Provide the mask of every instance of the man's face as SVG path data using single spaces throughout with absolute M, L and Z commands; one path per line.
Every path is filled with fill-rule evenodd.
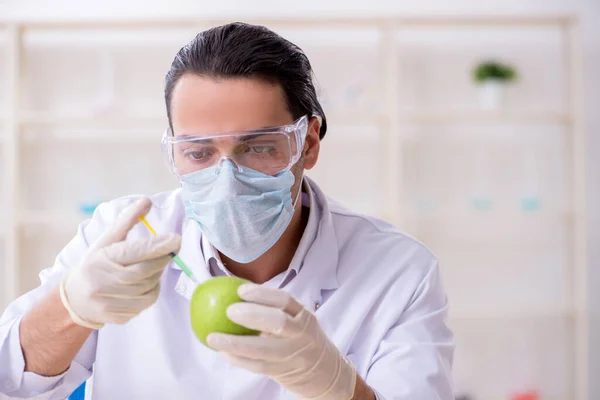
M 243 78 L 229 79 L 214 79 L 186 73 L 179 80 L 173 90 L 171 104 L 171 116 L 174 135 L 195 135 L 200 136 L 223 132 L 237 132 L 291 124 L 294 119 L 287 107 L 283 90 L 279 85 L 271 84 L 254 79 Z M 304 168 L 309 169 L 315 165 L 319 151 L 319 121 L 313 117 L 309 124 L 302 157 L 291 169 L 296 178 L 292 193 L 293 199 L 299 189 L 301 175 Z

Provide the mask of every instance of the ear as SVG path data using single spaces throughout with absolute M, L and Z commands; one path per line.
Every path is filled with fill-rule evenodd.
M 319 134 L 321 126 L 320 119 L 316 117 L 312 117 L 309 122 L 304 148 L 304 159 L 303 163 L 305 169 L 310 170 L 315 166 L 318 159 L 320 148 L 320 139 Z

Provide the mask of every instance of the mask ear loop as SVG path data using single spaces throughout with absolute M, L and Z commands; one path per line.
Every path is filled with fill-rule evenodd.
M 299 198 L 300 198 L 300 195 L 302 192 L 304 181 L 304 171 L 303 169 L 300 179 L 300 183 L 296 197 L 293 203 L 293 209 L 295 209 L 297 203 Z
M 304 180 L 304 169 L 303 167 L 300 178 L 300 183 L 296 197 L 296 198 L 293 203 L 293 208 L 295 209 L 297 203 L 303 190 Z M 303 155 L 302 153 L 298 161 L 302 159 Z M 304 147 L 302 151 L 304 154 Z M 305 146 L 305 141 L 304 144 Z
M 295 209 L 297 203 L 303 190 L 304 180 L 304 169 L 302 169 L 299 188 L 295 199 L 293 203 L 293 208 Z M 310 117 L 307 122 L 306 132 L 302 141 L 303 143 L 303 150 L 302 150 L 304 153 L 304 147 L 306 144 L 306 137 L 308 134 L 308 126 L 310 121 Z M 322 123 L 322 118 L 321 116 L 317 114 L 313 114 L 312 117 L 316 117 L 317 118 L 319 122 L 319 127 Z M 302 159 L 302 155 L 301 157 L 298 159 Z

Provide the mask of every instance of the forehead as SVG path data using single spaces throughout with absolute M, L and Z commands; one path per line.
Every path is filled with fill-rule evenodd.
M 294 121 L 288 110 L 284 93 L 280 85 L 268 83 L 252 78 L 228 78 L 218 79 L 190 74 L 185 74 L 179 79 L 173 90 L 171 100 L 171 117 L 175 135 L 190 135 L 249 130 L 275 126 L 285 125 Z

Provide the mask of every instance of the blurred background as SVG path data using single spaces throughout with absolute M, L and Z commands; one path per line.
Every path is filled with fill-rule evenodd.
M 264 24 L 301 46 L 311 60 L 330 127 L 317 168 L 308 172 L 332 197 L 354 209 L 386 219 L 429 246 L 439 258 L 452 309 L 449 322 L 456 335 L 457 348 L 454 369 L 457 399 L 600 400 L 600 381 L 592 379 L 600 368 L 600 296 L 595 288 L 600 281 L 598 243 L 600 126 L 600 0 L 569 0 L 425 0 L 420 2 L 312 0 L 295 3 L 258 0 L 251 2 L 174 0 L 81 2 L 71 1 L 0 0 L 0 311 L 17 296 L 39 285 L 38 271 L 52 265 L 54 259 L 99 202 L 134 193 L 151 194 L 179 186 L 166 170 L 160 154 L 160 138 L 166 126 L 162 81 L 176 52 L 201 29 L 236 20 Z

